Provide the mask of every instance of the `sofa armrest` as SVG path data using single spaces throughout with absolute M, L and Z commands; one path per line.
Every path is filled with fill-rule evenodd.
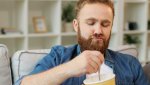
M 10 58 L 8 56 L 8 50 L 6 46 L 2 44 L 0 44 L 0 85 L 12 85 L 11 73 L 10 64 Z

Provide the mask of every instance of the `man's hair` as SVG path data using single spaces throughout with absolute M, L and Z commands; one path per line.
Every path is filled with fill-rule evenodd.
M 84 5 L 89 4 L 99 3 L 102 4 L 109 6 L 112 10 L 113 16 L 115 15 L 114 10 L 114 2 L 111 0 L 79 0 L 77 4 L 76 5 L 75 10 L 76 14 L 76 18 L 78 18 L 79 13 L 81 9 L 82 9 Z

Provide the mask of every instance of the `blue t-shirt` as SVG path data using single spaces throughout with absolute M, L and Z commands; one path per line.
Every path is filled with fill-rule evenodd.
M 112 50 L 107 49 L 105 55 L 105 64 L 112 68 L 114 73 L 116 76 L 116 85 L 150 85 L 148 80 L 144 73 L 142 68 L 138 60 L 134 57 L 130 55 L 120 53 L 112 51 Z M 39 62 L 34 69 L 30 74 L 36 74 L 50 69 L 54 67 L 64 63 L 67 62 L 75 57 L 81 53 L 79 45 L 75 45 L 67 47 L 59 46 L 55 46 L 51 48 L 51 52 L 41 60 Z M 85 79 L 85 75 L 82 75 L 84 76 L 70 78 L 64 81 L 61 85 L 79 85 L 83 84 L 83 80 Z M 15 85 L 20 85 L 22 78 L 18 80 Z

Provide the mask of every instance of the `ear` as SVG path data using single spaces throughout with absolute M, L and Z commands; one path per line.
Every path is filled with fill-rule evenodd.
M 78 32 L 78 29 L 79 25 L 77 19 L 74 19 L 73 22 L 73 27 L 76 32 Z

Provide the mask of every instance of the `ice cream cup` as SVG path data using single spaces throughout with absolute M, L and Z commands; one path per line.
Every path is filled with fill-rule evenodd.
M 115 85 L 115 74 L 102 74 L 104 75 L 100 75 L 100 81 L 98 76 L 94 76 L 96 77 L 86 79 L 83 81 L 84 85 Z

